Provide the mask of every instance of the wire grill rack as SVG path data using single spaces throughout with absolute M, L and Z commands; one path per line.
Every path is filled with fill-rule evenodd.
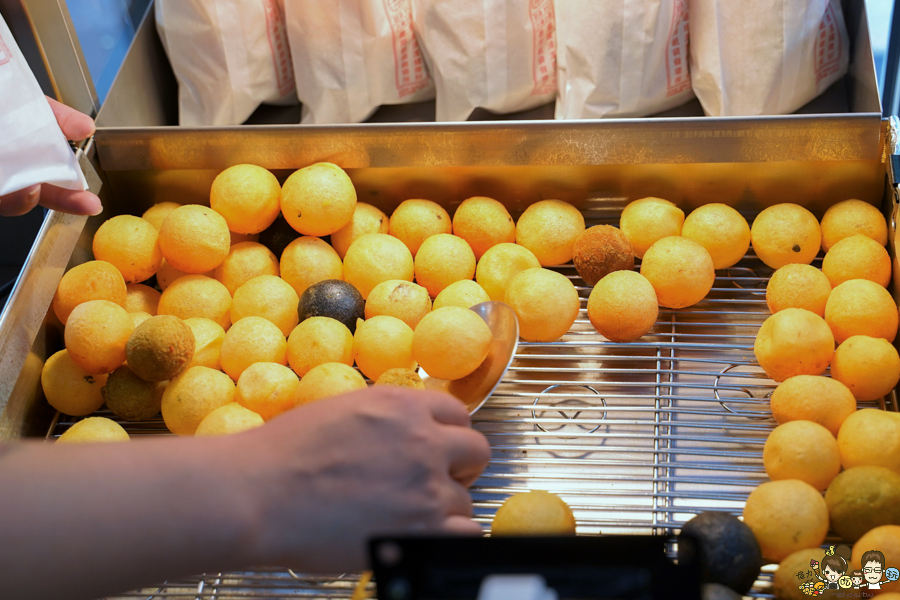
M 488 437 L 494 452 L 491 463 L 472 489 L 476 519 L 487 526 L 501 503 L 512 493 L 539 488 L 557 493 L 574 509 L 579 535 L 616 534 L 673 534 L 696 513 L 711 509 L 741 513 L 747 495 L 766 478 L 761 459 L 764 441 L 775 424 L 767 403 L 775 385 L 757 364 L 752 349 L 757 330 L 769 315 L 764 290 L 772 270 L 750 253 L 735 267 L 717 272 L 714 287 L 705 300 L 684 310 L 661 309 L 653 330 L 635 343 L 613 343 L 600 336 L 587 320 L 586 305 L 591 289 L 579 278 L 572 264 L 556 269 L 575 283 L 583 307 L 568 335 L 552 343 L 521 342 L 513 364 L 492 397 L 473 418 L 474 426 Z M 225 600 L 235 598 L 349 598 L 359 576 L 303 577 L 286 570 L 258 570 L 253 572 L 217 573 L 125 594 L 121 598 Z M 585 210 L 587 224 L 616 223 L 624 205 L 606 200 Z M 750 595 L 769 598 L 774 565 L 765 566 Z M 131 434 L 168 433 L 161 420 L 142 423 L 122 423 Z M 49 436 L 56 437 L 74 422 L 63 417 L 50 428 Z M 861 405 L 897 411 L 897 400 L 893 398 Z

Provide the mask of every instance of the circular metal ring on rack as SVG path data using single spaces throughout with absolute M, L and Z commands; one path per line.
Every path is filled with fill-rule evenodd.
M 754 420 L 766 420 L 772 418 L 771 414 L 768 414 L 763 411 L 738 411 L 730 408 L 720 396 L 718 387 L 720 379 L 727 374 L 730 370 L 743 365 L 730 365 L 722 370 L 715 378 L 713 389 L 714 395 L 724 410 L 735 415 Z M 737 388 L 752 399 L 757 399 L 747 388 Z M 766 398 L 770 397 L 771 391 L 766 396 Z
M 603 407 L 607 407 L 606 401 L 598 391 L 590 385 L 575 383 L 565 384 L 554 384 L 543 390 L 539 396 L 534 399 L 533 406 L 536 406 L 541 399 L 542 395 L 559 388 L 578 387 L 584 388 L 589 390 L 594 394 L 600 397 L 600 401 Z M 532 409 L 532 416 L 535 420 L 535 425 L 542 431 L 546 433 L 554 433 L 567 425 L 561 424 L 555 429 L 547 429 L 537 421 L 539 417 L 537 416 L 536 410 Z M 575 421 L 580 415 L 582 411 L 577 410 L 574 416 L 570 417 L 562 410 L 556 410 L 564 419 Z M 595 432 L 600 428 L 601 424 L 597 424 L 593 428 L 585 432 L 589 434 Z M 605 420 L 607 416 L 607 412 L 603 411 L 600 420 Z

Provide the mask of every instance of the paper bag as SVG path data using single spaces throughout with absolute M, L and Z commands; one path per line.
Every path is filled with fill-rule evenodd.
M 479 107 L 495 113 L 509 113 L 528 109 L 553 101 L 556 95 L 556 42 L 553 0 L 467 0 L 461 3 L 442 0 L 413 0 L 415 30 L 436 85 L 436 121 L 464 121 Z
M 283 13 L 276 0 L 156 0 L 155 9 L 157 29 L 178 82 L 179 92 L 179 124 L 187 126 L 224 126 L 241 124 L 263 103 L 295 103 L 294 83 Z
M 558 96 L 555 115 L 557 119 L 580 119 L 614 117 L 639 117 L 653 114 L 681 105 L 694 97 L 690 84 L 688 51 L 689 41 L 687 0 L 555 0 L 558 53 Z
M 47 101 L 5 22 L 0 17 L 0 133 L 0 196 L 41 183 L 46 183 L 71 190 L 87 190 L 87 184 L 73 152 L 59 126 Z
M 364 121 L 382 104 L 402 104 L 427 100 L 434 97 L 434 88 L 413 33 L 410 0 L 285 0 L 285 10 L 298 96 L 303 104 L 302 123 L 347 123 Z
M 689 0 L 691 45 L 691 73 L 693 90 L 709 116 L 740 116 L 784 114 L 793 112 L 820 94 L 847 72 L 849 60 L 849 40 L 839 0 L 769 0 L 765 2 L 725 0 Z

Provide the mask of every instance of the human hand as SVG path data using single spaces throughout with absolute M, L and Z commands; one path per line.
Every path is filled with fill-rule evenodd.
M 358 571 L 366 566 L 366 541 L 376 535 L 429 532 L 481 534 L 481 526 L 471 519 L 471 499 L 466 488 L 478 477 L 490 458 L 490 448 L 484 436 L 470 428 L 468 412 L 459 400 L 444 394 L 385 387 L 378 387 L 296 408 L 270 421 L 266 426 L 244 434 L 243 447 L 251 450 L 259 478 L 254 487 L 264 515 L 252 554 L 265 564 L 296 565 L 306 570 L 325 572 Z
M 70 190 L 47 184 L 38 184 L 0 197 L 0 216 L 18 216 L 26 214 L 38 204 L 50 209 L 80 215 L 97 215 L 103 210 L 99 197 L 88 191 Z M 90 136 L 95 130 L 93 119 L 51 98 L 46 98 L 62 131 L 69 140 L 80 141 Z

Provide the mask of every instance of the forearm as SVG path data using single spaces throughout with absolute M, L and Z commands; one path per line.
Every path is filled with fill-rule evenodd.
M 246 566 L 252 559 L 253 537 L 256 529 L 257 509 L 246 490 L 254 488 L 252 465 L 240 462 L 253 460 L 248 453 L 230 451 L 234 438 L 200 439 L 169 438 L 114 444 L 52 446 L 47 444 L 26 442 L 0 447 L 0 590 L 9 598 L 92 598 L 183 575 Z

